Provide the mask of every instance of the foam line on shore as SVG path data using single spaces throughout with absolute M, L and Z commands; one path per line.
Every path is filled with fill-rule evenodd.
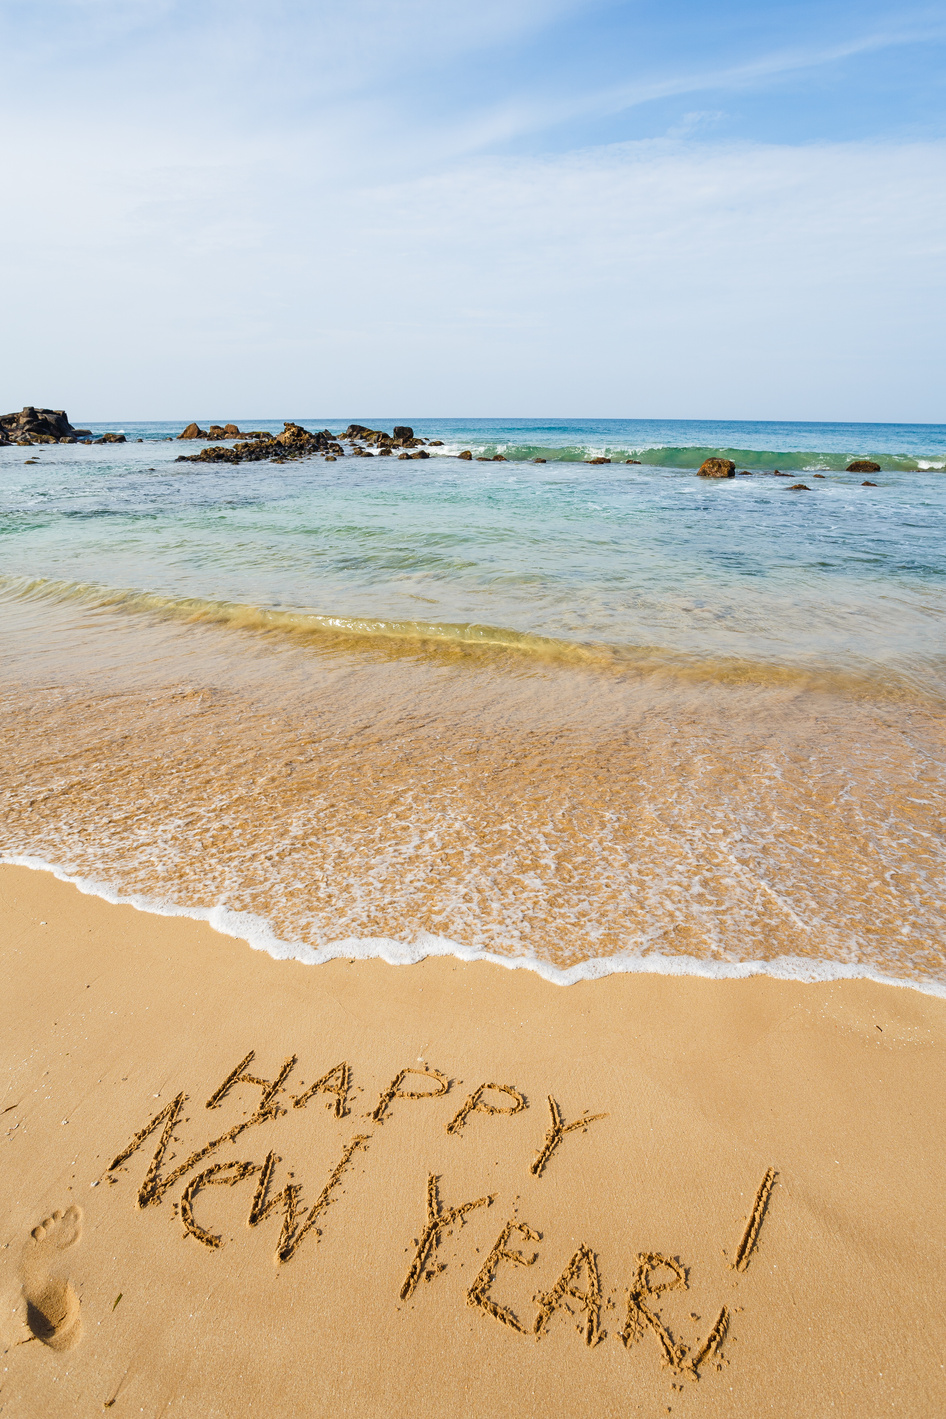
M 910 988 L 934 997 L 946 999 L 946 982 L 897 979 L 863 966 L 821 959 L 786 955 L 767 961 L 719 962 L 689 956 L 635 955 L 630 952 L 590 959 L 563 970 L 534 956 L 507 956 L 466 946 L 446 938 L 419 931 L 412 944 L 388 938 L 343 938 L 319 950 L 301 943 L 281 940 L 264 917 L 221 907 L 184 907 L 136 895 L 123 895 L 106 884 L 70 873 L 56 864 L 37 857 L 0 853 L 0 865 L 18 866 L 44 872 L 90 896 L 155 915 L 204 921 L 220 934 L 241 940 L 278 960 L 296 960 L 313 966 L 335 959 L 380 959 L 390 965 L 411 965 L 430 957 L 451 957 L 467 963 L 482 962 L 511 969 L 529 969 L 551 984 L 566 986 L 619 973 L 633 973 L 699 977 L 709 979 L 743 979 L 758 975 L 804 983 L 819 983 L 847 979 L 863 979 L 882 985 Z

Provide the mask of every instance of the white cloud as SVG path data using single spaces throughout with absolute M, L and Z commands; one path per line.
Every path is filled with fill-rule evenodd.
M 41 134 L 50 191 L 24 200 L 0 233 L 0 257 L 9 276 L 0 371 L 9 404 L 42 400 L 85 417 L 411 413 L 624 415 L 938 420 L 941 416 L 946 144 L 800 146 L 627 143 L 557 158 L 465 161 L 411 182 L 326 186 L 310 176 L 310 138 L 276 146 L 217 142 L 183 163 L 175 142 L 96 145 L 87 131 L 53 160 Z

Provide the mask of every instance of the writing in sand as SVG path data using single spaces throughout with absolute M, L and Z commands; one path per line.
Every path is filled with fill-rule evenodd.
M 237 1157 L 233 1145 L 257 1128 L 321 1102 L 338 1121 L 350 1117 L 358 1093 L 349 1061 L 339 1061 L 308 1086 L 296 1076 L 297 1055 L 290 1055 L 268 1079 L 257 1072 L 252 1049 L 225 1076 L 203 1106 L 216 1111 L 229 1096 L 250 1086 L 253 1107 L 237 1123 L 195 1147 L 177 1163 L 190 1095 L 182 1089 L 125 1142 L 106 1169 L 102 1179 L 120 1187 L 133 1159 L 154 1150 L 134 1196 L 138 1209 L 154 1208 L 174 1193 L 171 1211 L 183 1226 L 183 1237 L 213 1253 L 225 1243 L 212 1224 L 212 1189 L 246 1186 L 246 1227 L 256 1229 L 273 1217 L 275 1266 L 284 1267 L 320 1240 L 330 1207 L 343 1200 L 345 1176 L 383 1130 L 389 1131 L 408 1110 L 423 1109 L 423 1120 L 458 1142 L 476 1129 L 496 1129 L 531 1106 L 527 1097 L 513 1082 L 484 1081 L 461 1097 L 448 1074 L 424 1061 L 400 1069 L 367 1098 L 373 1103 L 345 1142 L 314 1200 L 274 1148 L 257 1158 Z M 408 1249 L 411 1258 L 392 1304 L 410 1302 L 419 1284 L 436 1280 L 448 1267 L 437 1254 L 471 1214 L 495 1206 L 504 1215 L 493 1242 L 465 1296 L 469 1306 L 502 1326 L 507 1335 L 543 1339 L 561 1313 L 576 1322 L 585 1345 L 592 1348 L 609 1337 L 601 1322 L 606 1311 L 616 1311 L 619 1323 L 610 1335 L 626 1348 L 644 1345 L 680 1379 L 696 1380 L 708 1367 L 723 1368 L 723 1347 L 732 1326 L 732 1307 L 721 1306 L 697 1342 L 676 1337 L 660 1307 L 664 1294 L 689 1289 L 688 1265 L 678 1255 L 646 1249 L 636 1254 L 619 1286 L 606 1293 L 601 1282 L 602 1266 L 592 1238 L 564 1249 L 518 1214 L 520 1199 L 486 1191 L 474 1196 L 456 1196 L 445 1176 L 424 1170 L 417 1177 L 419 1228 Z M 580 1166 L 580 1139 L 592 1126 L 605 1127 L 609 1114 L 586 1107 L 567 1116 L 554 1094 L 548 1094 L 544 1134 L 537 1127 L 529 1175 L 541 1184 L 554 1171 Z M 31 1291 L 38 1337 L 60 1347 L 77 1343 L 81 1330 L 75 1297 L 64 1280 L 51 1287 L 37 1259 Z M 777 1173 L 770 1167 L 759 1182 L 744 1228 L 722 1265 L 723 1275 L 746 1271 L 757 1246 Z M 503 1300 L 504 1284 L 518 1268 L 537 1266 L 545 1280 L 533 1294 L 531 1315 Z M 81 1231 L 81 1212 L 75 1207 L 37 1226 L 29 1245 L 38 1254 L 65 1231 L 72 1245 Z M 431 1107 L 453 1093 L 449 1104 Z

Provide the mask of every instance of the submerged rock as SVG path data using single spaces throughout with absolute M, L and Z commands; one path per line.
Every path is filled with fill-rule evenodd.
M 735 464 L 731 460 L 715 457 L 706 459 L 697 471 L 699 477 L 728 478 L 735 476 Z
M 797 483 L 789 486 L 786 490 L 789 491 L 802 491 L 800 490 L 810 491 L 810 488 L 805 483 Z
M 881 471 L 880 465 L 875 462 L 868 460 L 854 460 L 844 471 L 851 472 L 871 473 Z
M 861 483 L 861 487 L 875 487 L 879 485 L 877 485 L 870 481 L 866 480 Z

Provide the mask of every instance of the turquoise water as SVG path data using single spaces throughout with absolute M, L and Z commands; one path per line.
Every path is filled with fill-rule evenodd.
M 943 617 L 946 606 L 946 427 L 613 421 L 411 421 L 418 436 L 444 439 L 444 453 L 503 451 L 509 463 L 462 462 L 449 455 L 408 462 L 387 458 L 228 466 L 173 463 L 183 445 L 167 441 L 182 425 L 118 423 L 131 442 L 117 446 L 49 446 L 0 450 L 0 568 L 6 596 L 107 599 L 222 618 L 306 630 L 501 643 L 532 653 L 621 661 L 716 663 L 872 678 L 939 693 L 944 685 Z M 726 452 L 754 476 L 708 482 L 693 475 L 704 456 Z M 884 467 L 871 489 L 843 468 L 853 457 L 872 457 Z M 770 476 L 772 468 L 805 473 L 810 492 L 789 492 L 789 480 Z M 586 465 L 583 460 L 596 455 L 640 458 L 640 464 Z M 305 426 L 341 430 L 348 421 L 312 418 Z M 395 421 L 362 417 L 356 421 L 390 429 Z M 245 419 L 240 427 L 282 427 Z

